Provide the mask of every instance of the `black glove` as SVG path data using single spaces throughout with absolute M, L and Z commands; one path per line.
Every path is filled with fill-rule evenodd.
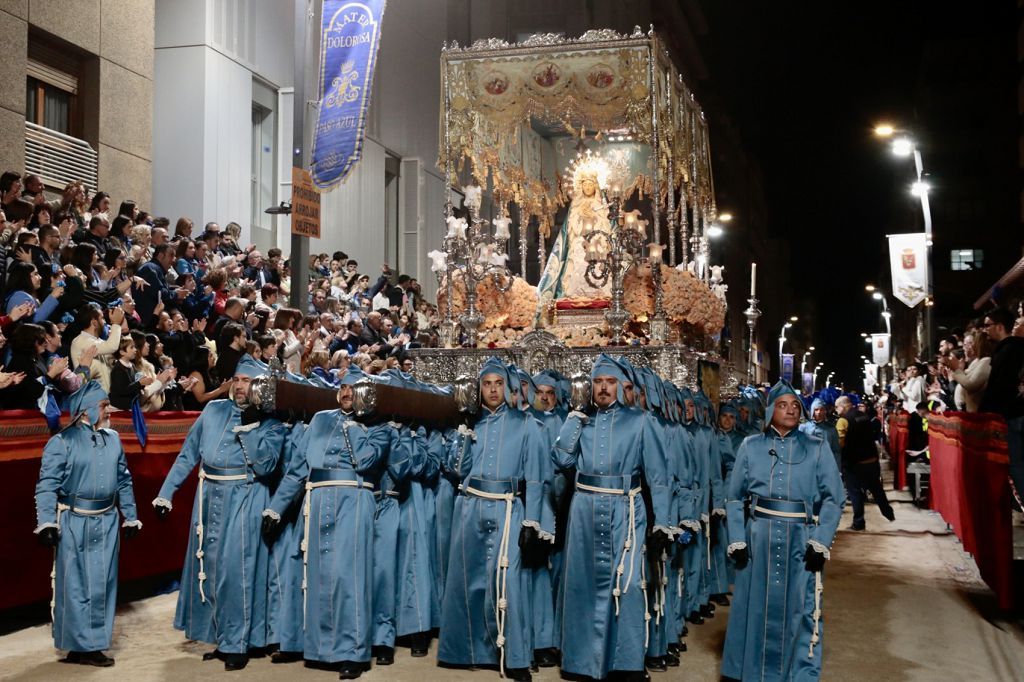
M 161 505 L 158 505 L 154 507 L 158 519 L 162 521 L 166 519 L 171 510 L 165 506 Z
M 255 406 L 250 405 L 243 410 L 241 416 L 241 421 L 242 425 L 248 425 L 254 423 L 262 422 L 268 415 Z
M 806 570 L 810 572 L 819 572 L 825 567 L 826 558 L 824 554 L 816 550 L 809 545 L 806 550 L 804 558 Z
M 46 527 L 37 534 L 38 541 L 44 546 L 49 547 L 56 547 L 60 541 L 60 537 L 58 529 L 54 527 Z
M 712 515 L 709 520 L 709 524 L 710 542 L 713 546 L 717 541 L 720 523 L 716 523 L 716 516 Z
M 735 549 L 730 555 L 734 562 L 736 569 L 744 569 L 749 562 L 749 551 L 747 547 Z
M 139 526 L 135 525 L 124 526 L 124 538 L 127 540 L 132 540 L 138 535 L 141 530 Z
M 538 532 L 535 528 L 527 526 L 523 526 L 520 531 L 518 542 L 520 549 L 521 564 L 525 568 L 538 568 L 546 566 L 548 553 L 550 547 L 550 543 L 543 541 L 540 537 Z
M 656 529 L 647 536 L 647 546 L 651 556 L 660 557 L 662 553 L 671 543 L 671 537 L 662 529 Z
M 272 544 L 278 533 L 280 522 L 281 521 L 270 516 L 264 516 L 262 519 L 261 532 L 265 541 Z

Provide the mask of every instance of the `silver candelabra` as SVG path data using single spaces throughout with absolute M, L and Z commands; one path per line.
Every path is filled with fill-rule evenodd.
M 593 288 L 601 288 L 611 280 L 611 306 L 604 315 L 612 337 L 611 345 L 623 345 L 623 333 L 630 316 L 623 305 L 625 274 L 637 261 L 645 236 L 643 232 L 624 225 L 620 218 L 620 198 L 616 196 L 606 202 L 610 227 L 608 232 L 592 229 L 582 234 L 586 244 L 587 266 L 584 275 L 586 280 Z
M 753 344 L 757 320 L 758 320 L 762 313 L 757 307 L 758 301 L 753 295 L 748 300 L 749 307 L 743 312 L 746 318 L 748 329 L 748 354 L 747 383 L 752 384 L 754 380 L 755 357 Z
M 490 277 L 498 291 L 505 292 L 510 289 L 513 281 L 511 273 L 507 266 L 509 236 L 503 210 L 500 210 L 493 234 L 486 226 L 488 221 L 480 217 L 481 188 L 471 186 L 466 188 L 465 204 L 470 213 L 470 221 L 455 217 L 450 210 L 447 220 L 448 231 L 443 241 L 443 250 L 447 254 L 446 267 L 448 302 L 445 321 L 442 325 L 442 339 L 447 347 L 454 347 L 457 328 L 451 314 L 451 299 L 453 291 L 453 276 L 457 271 L 462 274 L 466 292 L 466 309 L 459 317 L 459 322 L 465 335 L 463 346 L 476 347 L 479 335 L 479 329 L 485 319 L 476 306 L 477 298 L 477 284 Z

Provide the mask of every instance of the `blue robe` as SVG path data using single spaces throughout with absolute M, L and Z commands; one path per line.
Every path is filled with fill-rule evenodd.
M 260 535 L 262 513 L 270 501 L 268 482 L 276 472 L 288 429 L 276 419 L 269 419 L 242 432 L 241 409 L 234 401 L 225 399 L 209 402 L 192 427 L 159 492 L 159 497 L 169 501 L 199 463 L 201 472 L 214 475 L 243 475 L 244 479 L 223 481 L 200 478 L 201 493 L 196 495 L 192 516 L 192 529 L 185 558 L 174 624 L 189 639 L 212 643 L 223 653 L 245 653 L 251 648 L 266 646 L 269 642 L 269 548 Z M 201 512 L 202 539 L 198 532 Z
M 306 570 L 304 659 L 322 662 L 365 662 L 370 660 L 374 620 L 372 605 L 373 527 L 376 506 L 372 490 L 378 466 L 388 455 L 395 430 L 386 425 L 368 428 L 352 420 L 349 414 L 336 409 L 318 412 L 310 422 L 298 449 L 274 496 L 275 504 L 294 499 L 305 492 L 303 513 Z M 353 482 L 352 486 L 316 485 L 332 479 Z
M 282 652 L 301 652 L 303 648 L 304 633 L 303 629 L 302 560 L 301 544 L 303 527 L 301 509 L 301 500 L 288 501 L 279 498 L 271 501 L 271 509 L 282 518 L 279 532 L 271 547 L 270 603 L 271 623 L 270 642 L 278 644 Z M 299 422 L 292 426 L 285 445 L 281 471 L 286 471 L 291 462 L 298 456 L 297 451 L 305 432 L 306 424 Z
M 686 426 L 693 440 L 692 478 L 693 520 L 698 521 L 700 527 L 692 543 L 685 548 L 683 557 L 686 571 L 684 581 L 684 617 L 700 609 L 707 601 L 709 594 L 709 552 L 707 532 L 710 519 L 711 489 L 711 451 L 710 432 L 693 421 Z
M 835 425 L 828 421 L 816 422 L 811 419 L 800 424 L 799 430 L 809 435 L 816 437 L 824 441 L 831 450 L 836 462 L 837 468 L 842 472 L 841 455 L 841 451 L 838 434 Z
M 440 474 L 435 493 L 435 538 L 437 562 L 436 574 L 438 599 L 443 603 L 444 588 L 446 583 L 450 545 L 452 518 L 458 482 L 458 474 L 450 470 L 450 463 L 455 461 L 454 451 L 459 440 L 455 429 L 447 429 L 442 436 L 442 442 L 433 446 L 443 448 L 440 469 Z
M 719 431 L 711 431 L 712 447 L 712 515 L 710 521 L 715 532 L 711 550 L 710 595 L 723 595 L 729 592 L 733 579 L 732 565 L 726 559 L 728 540 L 727 523 L 725 513 L 725 485 L 735 460 L 735 455 L 728 435 Z
M 821 643 L 814 645 L 813 656 L 809 656 L 814 629 L 815 575 L 805 569 L 804 554 L 810 542 L 825 551 L 831 546 L 840 519 L 844 497 L 838 470 L 826 444 L 795 429 L 782 438 L 773 429 L 770 434 L 756 434 L 745 439 L 738 451 L 727 494 L 729 544 L 746 543 L 751 562 L 737 573 L 723 656 L 722 675 L 747 680 L 814 680 L 820 678 L 822 655 Z M 780 516 L 777 512 L 805 514 L 799 518 Z M 759 512 L 755 506 L 775 510 L 775 515 Z M 750 506 L 749 519 L 744 512 L 745 504 Z
M 658 556 L 647 555 L 648 610 L 651 617 L 648 623 L 649 635 L 646 655 L 652 657 L 663 657 L 667 652 L 668 644 L 677 640 L 679 634 L 675 630 L 673 596 L 669 589 L 669 582 L 678 582 L 667 550 Z M 675 477 L 672 471 L 674 455 L 672 453 L 674 425 L 657 412 L 649 412 L 649 419 L 653 421 L 654 432 L 660 444 L 658 449 L 664 459 L 664 466 L 669 484 L 669 520 L 672 521 L 673 498 L 675 491 Z
M 522 525 L 529 524 L 548 534 L 554 529 L 542 527 L 543 460 L 547 455 L 542 427 L 531 415 L 503 404 L 492 412 L 485 408 L 470 437 L 463 432 L 456 441 L 448 467 L 462 482 L 462 490 L 456 498 L 453 514 L 446 588 L 443 597 L 438 659 L 445 663 L 459 665 L 492 665 L 501 663 L 502 653 L 499 647 L 498 600 L 504 596 L 507 606 L 504 611 L 504 665 L 512 669 L 529 667 L 532 657 L 528 583 L 526 574 L 521 569 L 518 538 Z M 525 487 L 525 503 L 518 493 L 509 504 L 505 500 L 491 499 L 474 494 L 469 489 L 500 493 L 519 490 Z M 507 571 L 499 569 L 502 540 L 507 533 Z
M 434 571 L 432 565 L 432 546 L 434 541 L 431 508 L 434 502 L 429 490 L 438 475 L 439 463 L 432 455 L 425 432 L 422 427 L 411 435 L 410 450 L 412 454 L 407 472 L 399 484 L 399 521 L 397 537 L 397 563 L 396 620 L 397 636 L 402 637 L 431 630 L 433 626 Z
M 397 635 L 396 620 L 396 598 L 398 579 L 398 553 L 400 516 L 399 501 L 399 483 L 406 479 L 414 454 L 410 446 L 411 434 L 406 427 L 400 431 L 398 441 L 392 446 L 386 468 L 380 476 L 373 494 L 376 501 L 373 528 L 373 625 L 372 646 L 394 647 Z M 408 447 L 401 447 L 404 441 Z
M 555 615 L 555 600 L 556 570 L 560 573 L 563 552 L 553 550 L 549 556 L 547 565 L 529 570 L 530 578 L 533 649 L 555 649 L 559 648 L 560 630 Z M 543 471 L 543 484 L 542 527 L 554 528 L 558 502 L 556 495 L 558 488 L 557 478 L 563 478 L 561 487 L 564 491 L 564 477 L 556 472 L 552 459 L 548 455 L 542 459 Z M 564 420 L 563 416 L 555 412 L 544 412 L 532 411 L 531 413 L 542 423 L 545 436 L 545 452 L 549 453 L 557 437 Z
M 672 425 L 668 461 L 673 480 L 673 519 L 677 527 L 688 534 L 688 542 L 684 545 L 682 536 L 675 549 L 671 564 L 670 581 L 667 598 L 670 608 L 666 611 L 674 621 L 674 632 L 677 637 L 681 634 L 685 625 L 685 617 L 689 614 L 686 601 L 687 565 L 699 562 L 699 555 L 694 547 L 701 530 L 699 507 L 699 491 L 695 477 L 697 470 L 694 438 L 686 425 L 677 422 Z
M 84 652 L 104 650 L 110 647 L 116 601 L 119 546 L 119 507 L 127 523 L 138 523 L 131 477 L 118 434 L 110 429 L 94 429 L 89 425 L 77 424 L 52 437 L 43 450 L 40 472 L 35 494 L 38 523 L 40 527 L 58 526 L 60 538 L 56 551 L 52 634 L 56 649 Z
M 584 422 L 574 413 L 567 418 L 553 451 L 556 466 L 562 470 L 577 469 L 577 486 L 570 508 L 559 612 L 572 627 L 562 627 L 562 671 L 602 679 L 611 671 L 643 671 L 647 636 L 644 543 L 649 526 L 669 529 L 670 485 L 653 419 L 647 412 L 615 403 L 611 407 L 598 410 Z M 651 496 L 654 518 L 649 520 L 639 491 L 641 477 L 645 479 Z M 627 494 L 592 492 L 580 487 L 589 483 L 598 488 L 624 490 Z

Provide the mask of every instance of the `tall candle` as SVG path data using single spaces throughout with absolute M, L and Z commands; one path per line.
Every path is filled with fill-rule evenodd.
M 756 271 L 757 265 L 754 261 L 751 268 L 751 283 L 750 288 L 751 294 L 751 298 L 755 298 L 756 292 Z

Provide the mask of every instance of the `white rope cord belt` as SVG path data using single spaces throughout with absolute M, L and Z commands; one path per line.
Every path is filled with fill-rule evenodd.
M 823 584 L 821 571 L 815 571 L 815 606 L 813 614 L 814 625 L 812 635 L 809 646 L 808 658 L 814 658 L 814 646 L 820 642 L 820 633 L 819 631 L 821 612 L 821 599 L 823 592 Z
M 196 531 L 197 537 L 197 550 L 195 556 L 199 561 L 198 584 L 201 602 L 205 602 L 204 582 L 207 578 L 204 569 L 204 528 L 203 517 L 204 495 L 204 482 L 207 478 L 212 481 L 226 481 L 247 480 L 247 474 L 223 475 L 209 474 L 200 466 L 197 494 L 199 500 Z
M 56 508 L 56 524 L 58 535 L 60 534 L 62 514 L 66 511 L 70 511 L 74 513 L 91 516 L 95 516 L 103 514 L 110 510 L 114 506 L 112 504 L 101 510 L 88 510 L 72 506 L 65 503 L 58 502 Z M 56 595 L 56 578 L 57 556 L 57 547 L 55 546 L 53 550 L 54 557 L 50 575 L 51 597 L 50 606 L 51 622 L 54 618 Z
M 788 512 L 772 510 L 759 506 L 755 506 L 755 511 L 758 512 L 773 516 L 788 518 L 806 518 L 806 513 L 800 512 Z
M 318 482 L 306 482 L 305 488 L 306 492 L 303 507 L 304 524 L 302 541 L 300 546 L 303 557 L 303 576 L 301 585 L 303 596 L 303 624 L 305 628 L 308 578 L 308 540 L 310 532 L 311 500 L 311 491 L 325 487 L 337 487 L 362 488 L 372 491 L 373 485 L 369 483 L 352 480 L 327 480 Z
M 501 493 L 491 493 L 480 490 L 467 485 L 463 490 L 468 494 L 485 499 L 505 502 L 505 514 L 497 561 L 495 581 L 495 591 L 497 635 L 496 644 L 500 652 L 499 669 L 500 676 L 504 678 L 505 644 L 505 628 L 507 616 L 507 590 L 508 580 L 507 576 L 509 564 L 508 554 L 513 506 L 516 496 L 515 492 Z
M 712 566 L 712 561 L 711 556 L 712 552 L 711 547 L 711 519 L 709 518 L 705 525 L 704 532 L 706 540 L 707 567 L 710 572 Z

